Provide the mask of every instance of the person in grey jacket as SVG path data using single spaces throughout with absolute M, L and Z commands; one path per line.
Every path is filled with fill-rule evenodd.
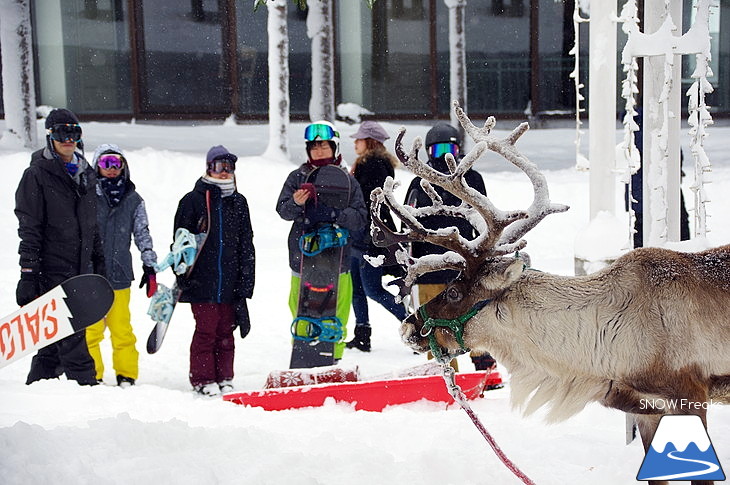
M 300 236 L 320 223 L 334 223 L 347 229 L 352 233 L 364 228 L 367 218 L 367 211 L 360 186 L 352 175 L 347 174 L 351 181 L 348 206 L 340 210 L 329 208 L 323 203 L 314 204 L 314 199 L 305 185 L 309 175 L 320 166 L 331 165 L 338 166 L 347 173 L 341 166 L 340 141 L 339 133 L 331 123 L 326 121 L 318 121 L 305 127 L 305 134 L 307 161 L 289 174 L 282 188 L 276 204 L 276 211 L 282 219 L 293 222 L 288 238 L 289 262 L 292 273 L 289 300 L 289 304 L 293 318 L 297 317 L 299 290 L 301 279 L 301 252 L 298 241 Z M 350 237 L 343 249 L 343 255 L 340 262 L 337 289 L 336 316 L 341 323 L 344 337 L 349 316 L 352 297 L 352 281 L 350 273 L 350 254 L 352 243 Z M 343 340 L 334 345 L 334 360 L 341 359 L 345 345 Z
M 129 306 L 131 283 L 134 279 L 132 256 L 130 250 L 132 237 L 140 252 L 143 266 L 143 274 L 140 288 L 146 286 L 147 296 L 151 297 L 156 292 L 156 278 L 154 268 L 157 258 L 148 226 L 148 218 L 143 198 L 137 192 L 134 184 L 131 180 L 129 165 L 120 148 L 112 144 L 103 144 L 96 149 L 92 163 L 98 179 L 96 188 L 97 202 L 97 216 L 106 265 L 106 275 L 114 290 L 115 300 L 108 314 L 104 319 L 87 328 L 86 336 L 89 352 L 94 359 L 97 379 L 101 381 L 105 372 L 99 343 L 104 339 L 105 328 L 109 328 L 112 344 L 112 359 L 117 382 L 120 387 L 128 387 L 134 384 L 138 377 L 138 352 L 135 347 L 136 339 L 133 331 Z

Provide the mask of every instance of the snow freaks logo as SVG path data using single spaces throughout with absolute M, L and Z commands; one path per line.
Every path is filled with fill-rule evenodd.
M 699 416 L 693 415 L 666 415 L 661 418 L 655 435 L 647 452 L 637 476 L 637 481 L 660 480 L 708 480 L 725 481 L 725 476 L 722 469 L 708 435 Z

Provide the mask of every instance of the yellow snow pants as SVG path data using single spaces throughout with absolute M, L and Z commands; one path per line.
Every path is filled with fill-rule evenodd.
M 336 315 L 342 324 L 343 338 L 340 342 L 335 343 L 333 355 L 334 359 L 341 359 L 345 348 L 345 339 L 347 332 L 346 328 L 350 313 L 353 289 L 352 280 L 349 272 L 339 274 L 336 307 Z M 297 312 L 299 296 L 300 277 L 292 274 L 289 301 L 289 306 L 293 318 L 297 316 Z M 302 322 L 301 325 L 306 325 Z
M 129 288 L 114 291 L 115 298 L 112 307 L 104 319 L 87 328 L 86 333 L 87 346 L 90 354 L 95 362 L 96 374 L 97 379 L 102 379 L 104 374 L 104 366 L 100 348 L 100 344 L 104 337 L 105 328 L 109 328 L 112 346 L 112 361 L 115 375 L 119 375 L 137 380 L 138 376 L 138 364 L 139 354 L 135 347 L 136 338 L 133 332 L 129 307 L 131 291 Z

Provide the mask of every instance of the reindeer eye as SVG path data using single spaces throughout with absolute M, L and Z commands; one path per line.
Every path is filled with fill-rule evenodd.
M 447 298 L 450 302 L 455 302 L 460 300 L 461 298 L 461 294 L 459 290 L 455 287 L 452 287 L 448 289 L 446 294 Z

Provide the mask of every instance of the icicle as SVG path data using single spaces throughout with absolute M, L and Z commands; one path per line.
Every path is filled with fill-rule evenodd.
M 713 121 L 705 101 L 705 94 L 713 92 L 712 84 L 708 82 L 707 77 L 712 75 L 709 63 L 711 56 L 709 37 L 709 7 L 717 7 L 717 3 L 704 0 L 697 5 L 697 15 L 694 24 L 686 36 L 690 39 L 690 33 L 695 30 L 701 33 L 695 37 L 701 39 L 703 45 L 698 47 L 699 52 L 695 54 L 696 66 L 691 76 L 695 80 L 686 93 L 688 100 L 690 148 L 694 162 L 694 170 L 695 178 L 691 188 L 694 194 L 695 212 L 693 233 L 695 237 L 705 237 L 708 231 L 707 224 L 706 203 L 710 201 L 704 185 L 710 182 L 705 180 L 705 173 L 711 172 L 711 166 L 704 148 L 704 140 L 707 136 L 706 129 Z
M 574 70 L 570 73 L 569 78 L 573 79 L 575 87 L 575 95 L 576 99 L 575 104 L 576 134 L 575 138 L 576 162 L 576 169 L 584 171 L 588 171 L 590 163 L 587 157 L 581 153 L 580 148 L 583 132 L 580 128 L 583 124 L 580 118 L 581 114 L 586 109 L 581 107 L 581 102 L 586 100 L 580 91 L 585 87 L 580 81 L 579 70 L 580 33 L 579 28 L 580 23 L 588 23 L 589 19 L 580 17 L 580 2 L 575 2 L 573 16 L 574 38 L 574 44 L 569 54 L 574 56 Z
M 633 34 L 638 32 L 638 11 L 635 0 L 628 0 L 623 7 L 618 21 L 622 23 L 622 29 L 628 36 L 627 42 L 622 52 L 622 65 L 626 76 L 622 84 L 622 96 L 625 100 L 625 114 L 623 119 L 624 133 L 623 141 L 620 145 L 627 163 L 621 178 L 622 182 L 628 184 L 628 194 L 630 199 L 629 208 L 629 233 L 633 235 L 635 228 L 636 215 L 632 205 L 637 202 L 632 195 L 632 176 L 640 169 L 642 161 L 638 149 L 635 144 L 635 133 L 639 128 L 634 119 L 637 114 L 635 95 L 638 91 L 637 80 L 638 63 L 631 49 L 633 45 Z

